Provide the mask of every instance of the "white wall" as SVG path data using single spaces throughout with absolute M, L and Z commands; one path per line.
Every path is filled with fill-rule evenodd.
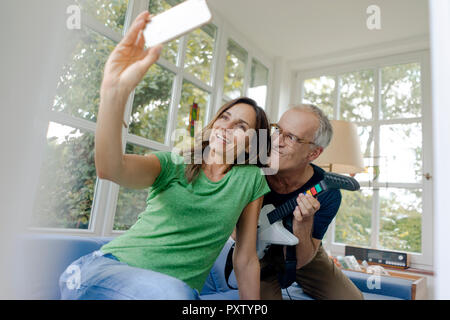
M 281 57 L 276 57 L 274 60 L 274 67 L 272 85 L 272 98 L 271 105 L 272 107 L 268 115 L 270 122 L 277 122 L 283 113 L 288 109 L 291 102 L 292 77 L 293 75 L 292 70 L 285 59 Z
M 450 19 L 450 2 L 446 0 L 435 0 L 430 2 L 432 76 L 433 122 L 434 166 L 433 178 L 434 182 L 434 237 L 435 293 L 435 299 L 450 299 L 450 252 L 448 248 L 450 241 L 450 204 L 448 200 L 450 173 L 449 165 L 450 161 L 450 90 Z

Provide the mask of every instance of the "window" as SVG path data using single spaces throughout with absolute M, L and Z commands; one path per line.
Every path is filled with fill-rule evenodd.
M 190 33 L 187 38 L 187 44 L 185 60 L 185 69 L 200 80 L 207 84 L 211 84 L 211 71 L 214 47 L 217 31 L 217 27 L 212 24 L 208 24 Z
M 303 84 L 303 103 L 307 103 L 314 104 L 321 108 L 330 119 L 334 119 L 333 112 L 333 94 L 335 87 L 335 80 L 333 77 L 321 76 L 323 77 L 314 78 L 305 80 Z
M 165 11 L 169 9 L 175 5 L 182 2 L 182 0 L 149 0 L 148 10 L 151 14 L 156 15 Z M 173 64 L 176 64 L 178 55 L 178 51 L 180 39 L 175 39 L 170 42 L 164 45 L 163 49 L 160 56 L 167 60 Z
M 114 218 L 114 223 L 113 230 L 128 230 L 137 220 L 138 216 L 146 207 L 146 200 L 148 196 L 148 189 L 143 189 L 137 190 L 123 187 L 119 187 L 119 193 L 117 202 L 117 206 Z M 140 147 L 140 146 L 128 143 L 126 147 L 126 154 L 134 154 L 145 155 L 150 153 L 151 149 Z
M 83 12 L 90 15 L 100 22 L 106 27 L 111 29 L 118 33 L 122 33 L 124 27 L 126 14 L 128 5 L 128 0 L 98 0 L 94 1 L 84 0 L 76 0 L 75 2 L 79 5 Z
M 169 110 L 170 108 L 171 95 L 175 74 L 162 67 L 157 64 L 153 64 L 149 70 L 137 87 L 135 91 L 130 119 L 129 133 L 164 144 L 168 121 Z
M 75 48 L 70 58 L 70 62 L 64 65 L 58 84 L 57 91 L 53 107 L 53 111 L 60 111 L 75 117 L 80 117 L 87 120 L 95 122 L 96 121 L 100 99 L 100 90 L 93 90 L 101 88 L 100 87 L 103 76 L 103 69 L 109 55 L 118 43 L 104 36 L 97 32 L 86 27 L 73 37 L 76 42 Z
M 424 145 L 423 89 L 422 77 L 424 65 L 419 55 L 412 62 L 402 63 L 375 63 L 370 67 L 351 70 L 351 65 L 339 69 L 348 71 L 327 72 L 303 78 L 302 82 L 303 103 L 312 103 L 321 107 L 330 118 L 350 121 L 357 125 L 361 146 L 366 168 L 365 172 L 355 175 L 361 186 L 360 192 L 342 191 L 343 199 L 333 226 L 329 228 L 328 235 L 334 248 L 339 248 L 339 244 L 344 244 L 404 251 L 417 254 L 415 262 L 430 265 L 431 261 L 426 261 L 420 258 L 424 248 L 432 248 L 423 236 L 424 224 L 430 224 L 424 217 L 424 202 L 429 203 L 429 199 L 423 197 L 426 186 L 423 179 L 424 157 L 422 146 Z
M 33 208 L 34 213 L 32 222 L 33 226 L 48 228 L 88 229 L 96 180 L 96 171 L 94 161 L 94 137 L 93 133 L 71 127 L 50 122 L 47 137 L 45 156 L 40 172 L 39 185 Z
M 103 68 L 108 56 L 120 39 L 124 28 L 125 18 L 129 2 L 125 0 L 107 1 L 99 1 L 76 1 L 82 10 L 83 20 L 82 29 L 73 32 L 72 43 L 73 49 L 68 58 L 68 62 L 63 66 L 59 77 L 47 134 L 46 150 L 38 184 L 38 191 L 34 203 L 31 222 L 31 226 L 43 228 L 86 230 L 92 229 L 91 220 L 97 183 L 94 159 L 94 134 L 99 102 L 99 90 L 103 74 Z
M 234 99 L 244 94 L 244 82 L 245 72 L 247 61 L 248 55 L 247 51 L 237 44 L 236 42 L 229 38 L 226 59 L 225 73 L 224 82 L 224 95 L 230 99 Z
M 80 234 L 113 235 L 128 229 L 145 209 L 149 189 L 135 190 L 128 189 L 106 180 L 97 179 L 94 158 L 94 138 L 100 98 L 99 93 L 105 64 L 111 52 L 120 41 L 138 12 L 147 7 L 152 14 L 158 14 L 178 4 L 182 0 L 98 0 L 94 1 L 76 0 L 76 4 L 80 6 L 82 18 L 81 30 L 73 30 L 69 55 L 59 75 L 53 106 L 49 106 L 50 112 L 45 154 L 32 216 L 31 226 L 53 232 L 64 232 Z M 171 140 L 171 134 L 177 129 L 190 129 L 189 116 L 194 103 L 198 105 L 200 126 L 204 127 L 214 113 L 214 104 L 229 100 L 233 97 L 251 93 L 261 104 L 265 104 L 269 85 L 270 66 L 261 54 L 252 55 L 250 46 L 230 39 L 236 34 L 227 34 L 227 24 L 214 17 L 212 22 L 164 45 L 161 57 L 149 70 L 131 95 L 125 107 L 124 120 L 129 126 L 122 129 L 122 140 L 123 152 L 144 155 L 157 150 L 170 150 L 178 142 Z
M 248 92 L 248 96 L 256 101 L 258 105 L 264 108 L 266 104 L 266 100 L 268 83 L 268 69 L 261 63 L 255 59 L 252 59 L 251 73 L 251 77 L 250 84 Z
M 208 105 L 209 101 L 209 93 L 193 84 L 188 81 L 184 81 L 182 87 L 180 103 L 178 108 L 177 119 L 177 129 L 188 129 L 189 123 L 190 108 L 195 102 L 198 106 L 199 110 L 199 121 L 204 124 L 206 120 L 206 109 Z M 204 125 L 200 126 L 204 128 Z

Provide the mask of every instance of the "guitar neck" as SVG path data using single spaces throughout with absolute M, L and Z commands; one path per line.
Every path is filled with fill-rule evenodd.
M 294 210 L 297 205 L 297 196 L 292 198 L 268 214 L 268 219 L 271 224 L 292 214 Z M 304 194 L 309 194 L 315 197 L 321 193 L 328 189 L 326 183 L 322 180 L 317 184 L 303 193 Z

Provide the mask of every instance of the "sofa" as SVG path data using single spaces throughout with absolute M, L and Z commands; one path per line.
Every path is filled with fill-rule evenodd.
M 17 242 L 19 250 L 16 251 L 17 271 L 14 275 L 17 285 L 17 296 L 22 299 L 39 299 L 52 300 L 60 298 L 58 280 L 61 274 L 71 262 L 86 254 L 99 249 L 102 245 L 113 239 L 106 237 L 92 237 L 49 234 L 22 234 Z M 359 272 L 343 270 L 345 273 L 363 293 L 366 300 L 394 299 L 411 300 L 412 280 L 380 276 L 379 286 L 368 285 L 369 275 Z M 239 300 L 238 290 L 230 289 L 227 285 L 224 274 L 225 263 L 228 252 L 232 244 L 232 239 L 228 240 L 214 264 L 200 294 L 202 300 Z M 303 292 L 301 288 L 295 283 L 286 290 L 282 290 L 283 298 L 287 300 L 312 300 L 312 298 Z M 228 283 L 233 287 L 237 287 L 235 276 L 232 271 Z

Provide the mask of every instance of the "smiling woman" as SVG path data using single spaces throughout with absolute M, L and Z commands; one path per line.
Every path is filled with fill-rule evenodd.
M 139 189 L 149 188 L 146 207 L 135 224 L 126 232 L 105 245 L 99 250 L 82 257 L 72 263 L 60 277 L 60 290 L 63 299 L 198 299 L 201 288 L 213 264 L 235 227 L 237 228 L 234 267 L 240 290 L 240 297 L 244 299 L 259 299 L 259 262 L 256 252 L 256 235 L 258 214 L 262 204 L 263 195 L 270 191 L 261 169 L 251 164 L 252 156 L 246 155 L 243 164 L 235 163 L 241 153 L 248 154 L 251 141 L 259 141 L 260 129 L 267 134 L 263 137 L 268 140 L 268 121 L 264 112 L 252 99 L 246 98 L 237 99 L 223 106 L 201 134 L 201 150 L 206 152 L 206 161 L 185 163 L 184 158 L 173 152 L 162 151 L 154 152 L 149 155 L 123 154 L 121 144 L 121 133 L 125 107 L 128 97 L 158 59 L 161 53 L 161 46 L 145 49 L 142 31 L 151 19 L 149 12 L 143 12 L 136 19 L 126 35 L 113 51 L 106 62 L 100 97 L 100 103 L 95 139 L 95 166 L 99 178 L 112 181 L 123 187 Z M 75 267 L 83 276 L 78 290 L 70 286 L 71 272 Z M 232 163 L 224 162 L 225 155 L 233 149 Z M 260 164 L 258 151 L 254 163 Z M 252 128 L 257 134 L 246 135 Z

